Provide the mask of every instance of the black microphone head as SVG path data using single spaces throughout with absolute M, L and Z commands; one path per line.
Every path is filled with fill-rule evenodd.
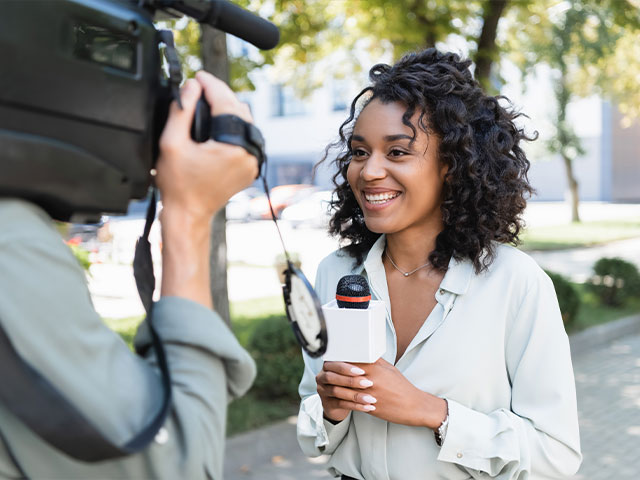
M 368 308 L 371 297 L 370 289 L 367 280 L 361 275 L 346 275 L 341 278 L 338 283 L 336 293 L 336 297 L 337 303 L 340 308 L 363 309 L 367 309 Z

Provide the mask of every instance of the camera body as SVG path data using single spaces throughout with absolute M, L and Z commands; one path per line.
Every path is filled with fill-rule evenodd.
M 41 206 L 55 219 L 80 223 L 96 220 L 103 213 L 126 213 L 129 201 L 146 196 L 150 182 L 150 171 L 158 154 L 158 139 L 166 120 L 172 92 L 163 70 L 160 50 L 161 36 L 152 23 L 156 14 L 187 15 L 245 39 L 262 48 L 271 48 L 278 43 L 278 32 L 275 26 L 223 0 L 39 0 L 1 2 L 0 8 L 0 197 L 17 197 L 29 200 Z
M 102 213 L 125 213 L 130 199 L 145 197 L 150 181 L 149 171 L 157 154 L 157 138 L 166 118 L 171 95 L 162 73 L 157 34 L 150 13 L 130 3 L 105 0 L 79 1 L 66 0 L 53 2 L 7 2 L 2 5 L 0 19 L 0 62 L 3 71 L 0 77 L 0 196 L 14 196 L 30 200 L 40 205 L 55 219 L 81 221 L 98 217 Z

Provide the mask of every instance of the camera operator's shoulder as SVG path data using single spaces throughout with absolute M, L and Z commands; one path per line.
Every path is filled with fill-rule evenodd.
M 32 241 L 35 239 L 47 239 L 47 238 L 60 240 L 60 236 L 48 214 L 38 206 L 32 203 L 21 199 L 11 198 L 0 198 L 0 242 L 25 241 Z
M 315 285 L 315 289 L 321 301 L 324 303 L 334 298 L 336 285 L 341 277 L 348 274 L 354 273 L 355 259 L 351 256 L 343 249 L 338 249 L 325 257 L 320 263 L 317 270 Z

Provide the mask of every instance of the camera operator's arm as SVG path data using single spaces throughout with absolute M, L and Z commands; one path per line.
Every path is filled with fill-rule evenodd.
M 211 300 L 209 284 L 209 262 L 204 260 L 209 257 L 210 225 L 211 218 L 233 194 L 250 185 L 258 173 L 257 160 L 240 147 L 211 141 L 201 144 L 193 143 L 189 133 L 197 100 L 201 93 L 201 83 L 205 90 L 205 95 L 212 109 L 212 115 L 234 114 L 248 121 L 252 120 L 247 106 L 239 102 L 231 90 L 220 80 L 204 72 L 198 72 L 198 81 L 188 80 L 185 84 L 182 95 L 183 111 L 174 103 L 171 108 L 170 116 L 160 142 L 162 152 L 157 167 L 157 183 L 162 193 L 163 209 L 160 218 L 162 223 L 163 259 L 162 296 L 181 296 L 211 307 Z
M 209 290 L 209 227 L 212 216 L 232 194 L 251 183 L 257 172 L 257 161 L 241 148 L 211 141 L 199 145 L 189 139 L 191 116 L 202 85 L 214 113 L 233 113 L 250 120 L 248 113 L 226 86 L 209 75 L 199 74 L 199 83 L 190 82 L 182 95 L 183 111 L 173 106 L 162 140 L 157 179 L 163 195 L 162 225 L 164 262 L 162 296 L 153 309 L 154 325 L 164 344 L 172 380 L 173 406 L 161 433 L 143 452 L 118 460 L 92 464 L 75 461 L 45 443 L 0 404 L 0 477 L 20 478 L 24 475 L 11 467 L 15 464 L 30 478 L 190 478 L 221 478 L 227 406 L 229 398 L 245 393 L 255 376 L 255 364 L 217 314 L 212 311 Z M 22 199 L 4 198 L 0 200 L 0 322 L 18 352 L 112 442 L 122 445 L 148 424 L 161 406 L 162 387 L 152 352 L 144 359 L 132 353 L 124 342 L 102 322 L 92 306 L 84 274 L 52 224 L 50 217 L 39 207 Z M 138 346 L 148 345 L 148 331 L 143 325 L 135 341 Z M 44 412 L 52 407 L 42 404 Z

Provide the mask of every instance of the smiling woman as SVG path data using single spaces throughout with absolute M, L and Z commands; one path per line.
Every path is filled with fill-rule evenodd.
M 315 288 L 323 303 L 333 298 L 338 280 L 345 274 L 362 274 L 369 280 L 373 299 L 385 301 L 387 317 L 386 353 L 372 365 L 329 362 L 305 357 L 305 372 L 299 388 L 302 400 L 298 420 L 298 441 L 307 455 L 331 454 L 330 471 L 344 479 L 384 479 L 561 478 L 576 472 L 581 460 L 574 381 L 567 338 L 551 281 L 532 259 L 507 244 L 517 244 L 522 225 L 520 216 L 532 191 L 527 179 L 529 164 L 519 142 L 530 139 L 513 122 L 519 115 L 501 104 L 501 98 L 486 96 L 471 74 L 469 61 L 431 49 L 405 56 L 395 66 L 377 65 L 370 70 L 371 84 L 355 98 L 337 144 L 334 211 L 329 230 L 346 244 L 319 265 Z

